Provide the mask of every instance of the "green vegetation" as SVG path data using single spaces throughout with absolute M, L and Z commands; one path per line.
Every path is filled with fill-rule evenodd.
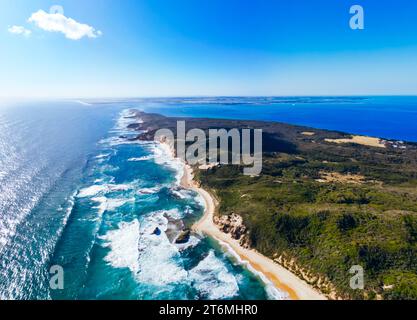
M 337 144 L 325 142 L 326 138 L 336 139 L 350 137 L 342 133 L 267 122 L 198 119 L 187 119 L 187 128 L 256 128 L 263 128 L 263 172 L 258 178 L 242 175 L 242 167 L 229 165 L 218 166 L 208 170 L 196 170 L 196 177 L 202 185 L 214 191 L 220 201 L 219 214 L 226 215 L 234 213 L 241 215 L 249 232 L 247 236 L 250 245 L 271 258 L 282 256 L 295 260 L 297 265 L 307 269 L 313 274 L 328 279 L 336 289 L 339 296 L 346 298 L 365 299 L 417 299 L 417 144 L 405 143 L 406 149 L 368 147 L 355 144 Z M 177 118 L 141 114 L 146 123 L 139 128 L 149 130 L 140 139 L 153 139 L 152 133 L 159 128 L 170 128 L 175 132 Z M 348 272 L 353 265 L 363 266 L 365 274 L 365 290 L 352 290 L 348 284 L 352 275 Z M 302 135 L 305 131 L 314 132 L 314 135 Z
M 314 274 L 323 275 L 336 287 L 340 296 L 359 299 L 381 297 L 387 299 L 417 299 L 417 194 L 416 183 L 399 170 L 391 170 L 385 177 L 381 174 L 385 169 L 383 164 L 367 166 L 363 162 L 359 168 L 356 162 L 351 163 L 351 168 L 347 162 L 322 165 L 313 160 L 306 154 L 301 155 L 305 160 L 286 154 L 265 157 L 265 170 L 261 176 L 252 178 L 242 175 L 238 166 L 222 166 L 206 171 L 198 171 L 198 178 L 203 185 L 215 190 L 220 200 L 219 214 L 225 215 L 236 213 L 242 216 L 245 224 L 250 231 L 249 235 L 251 246 L 272 258 L 283 254 L 295 258 L 298 264 L 311 270 Z M 330 183 L 316 182 L 322 171 L 331 172 L 363 174 L 367 180 L 363 183 L 354 184 L 334 182 Z M 365 272 L 365 291 L 351 289 L 349 285 L 350 274 L 349 269 L 354 265 L 361 265 Z M 380 180 L 374 181 L 377 176 Z

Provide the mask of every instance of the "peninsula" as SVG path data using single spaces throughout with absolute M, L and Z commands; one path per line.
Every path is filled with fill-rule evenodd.
M 205 216 L 192 227 L 195 232 L 204 233 L 216 239 L 224 246 L 228 246 L 253 268 L 264 275 L 278 288 L 288 293 L 291 299 L 413 299 L 417 298 L 417 175 L 417 144 L 356 136 L 341 132 L 322 130 L 273 122 L 165 117 L 157 114 L 148 114 L 138 111 L 135 116 L 142 121 L 130 125 L 139 132 L 137 139 L 150 141 L 158 129 L 165 128 L 175 131 L 177 120 L 186 121 L 187 129 L 198 128 L 204 130 L 215 128 L 251 128 L 263 130 L 263 169 L 261 175 L 254 177 L 242 175 L 243 166 L 235 165 L 186 166 L 182 185 L 199 193 L 206 202 Z M 363 268 L 366 281 L 364 291 L 350 287 L 351 267 L 358 265 Z

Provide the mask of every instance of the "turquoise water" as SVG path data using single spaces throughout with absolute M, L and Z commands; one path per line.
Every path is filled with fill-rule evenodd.
M 172 242 L 176 234 L 201 216 L 203 209 L 198 195 L 177 186 L 182 168 L 165 149 L 154 143 L 130 143 L 119 137 L 137 134 L 126 129 L 131 120 L 128 116 L 130 107 L 167 115 L 272 120 L 405 140 L 417 141 L 417 99 L 411 97 L 369 98 L 286 98 L 250 99 L 246 98 L 143 100 L 109 101 L 90 104 L 71 102 L 0 104 L 0 299 L 249 299 L 284 298 L 286 294 L 277 291 L 261 280 L 260 276 L 249 271 L 229 252 L 210 239 L 193 235 L 188 245 L 177 245 Z M 49 286 L 51 265 L 62 265 L 64 272 L 64 290 L 51 290 Z
M 67 103 L 50 106 L 25 106 L 3 109 L 2 144 L 7 145 L 12 138 L 17 142 L 9 146 L 11 153 L 2 153 L 2 178 L 0 293 L 2 299 L 251 299 L 285 298 L 285 294 L 264 283 L 259 276 L 250 272 L 238 261 L 212 240 L 193 234 L 188 244 L 175 244 L 173 240 L 183 228 L 189 226 L 202 215 L 203 208 L 197 194 L 179 187 L 182 165 L 157 143 L 131 143 L 120 137 L 138 134 L 125 129 L 130 122 L 129 111 L 120 106 L 88 107 Z M 62 266 L 64 271 L 64 290 L 49 289 L 50 269 L 54 265 Z

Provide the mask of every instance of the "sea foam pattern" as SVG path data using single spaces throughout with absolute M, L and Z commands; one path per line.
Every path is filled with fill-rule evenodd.
M 36 103 L 28 102 L 11 106 L 3 105 L 0 112 L 0 299 L 51 299 L 49 288 L 49 270 L 51 259 L 76 205 L 75 189 L 79 183 L 82 171 L 90 154 L 95 152 L 95 144 L 111 127 L 111 118 L 118 109 L 102 108 L 98 113 L 94 108 L 67 101 L 66 102 Z
M 129 106 L 169 116 L 218 118 L 221 113 L 222 118 L 276 121 L 400 140 L 417 141 L 417 101 L 415 97 L 308 98 L 243 98 L 159 99 L 153 102 L 136 100 L 95 102 L 91 103 L 62 101 L 19 103 L 15 105 L 2 104 L 0 114 L 0 299 L 203 299 L 213 297 L 224 299 L 247 299 L 282 298 L 282 294 L 276 295 L 271 285 L 262 281 L 262 275 L 247 271 L 251 267 L 231 253 L 226 255 L 213 240 L 192 235 L 188 243 L 174 244 L 176 234 L 201 214 L 202 199 L 189 194 L 177 187 L 181 168 L 169 158 L 161 158 L 170 153 L 153 142 L 140 142 L 133 138 L 139 133 L 127 129 L 129 125 L 139 121 L 132 110 L 122 110 Z M 168 284 L 162 279 L 155 281 L 146 274 L 146 256 L 153 252 L 156 258 L 151 257 L 154 267 L 163 274 L 165 266 L 181 282 Z M 65 270 L 65 290 L 49 291 L 50 265 L 60 264 Z M 153 247 L 139 251 L 140 245 L 152 242 Z M 162 211 L 165 218 L 155 221 L 151 217 L 160 216 Z M 160 226 L 159 233 L 146 225 Z M 218 275 L 210 275 L 210 268 L 218 271 Z M 206 288 L 201 282 L 203 278 L 209 284 Z
M 131 124 L 140 121 L 133 110 L 123 110 L 108 136 L 100 140 L 98 154 L 93 157 L 86 173 L 86 181 L 76 194 L 76 211 L 72 215 L 72 220 L 67 229 L 89 230 L 84 238 L 84 246 L 74 259 L 79 260 L 79 268 L 74 263 L 67 265 L 66 277 L 73 282 L 79 282 L 77 298 L 110 298 L 119 297 L 137 299 L 226 299 L 239 298 L 260 299 L 270 297 L 259 277 L 226 256 L 219 247 L 213 247 L 209 240 L 193 234 L 186 243 L 176 243 L 175 241 L 182 231 L 200 216 L 203 210 L 201 198 L 193 192 L 179 187 L 184 170 L 183 164 L 180 160 L 173 157 L 172 150 L 166 145 L 155 142 L 144 142 L 136 139 L 138 132 L 127 128 Z M 73 251 L 77 244 L 69 232 L 64 236 L 63 246 L 56 253 L 57 261 L 68 259 L 68 251 Z M 69 293 L 64 292 L 54 298 L 73 298 Z M 84 270 L 84 276 L 80 278 L 78 268 Z

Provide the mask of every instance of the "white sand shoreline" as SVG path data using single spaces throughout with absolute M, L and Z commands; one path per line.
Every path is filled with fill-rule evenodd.
M 220 245 L 227 244 L 229 250 L 233 250 L 235 254 L 239 256 L 241 261 L 245 264 L 249 264 L 256 272 L 260 273 L 280 291 L 288 294 L 288 297 L 293 300 L 328 300 L 325 296 L 292 273 L 269 258 L 252 249 L 246 249 L 241 246 L 238 241 L 234 239 L 229 235 L 220 231 L 213 221 L 215 211 L 218 204 L 216 198 L 206 190 L 202 188 L 195 182 L 192 168 L 182 160 L 184 169 L 180 184 L 184 188 L 193 190 L 203 198 L 205 206 L 203 217 L 193 225 L 192 230 L 198 233 L 207 235 L 219 242 Z M 170 152 L 175 159 L 176 157 L 175 150 L 170 144 L 165 141 L 159 141 L 164 148 L 169 148 Z
M 199 194 L 204 199 L 205 205 L 205 209 L 203 217 L 193 226 L 193 230 L 201 234 L 205 234 L 213 238 L 221 244 L 225 243 L 239 256 L 241 260 L 248 264 L 255 270 L 263 274 L 279 291 L 287 293 L 290 299 L 295 300 L 328 300 L 325 296 L 292 273 L 272 260 L 261 254 L 255 250 L 246 249 L 241 246 L 238 241 L 234 239 L 228 234 L 224 233 L 217 228 L 213 221 L 213 217 L 218 203 L 216 199 L 207 191 L 196 184 L 194 180 L 192 169 L 189 165 L 184 164 L 184 174 L 180 184 L 184 187 L 193 190 Z

